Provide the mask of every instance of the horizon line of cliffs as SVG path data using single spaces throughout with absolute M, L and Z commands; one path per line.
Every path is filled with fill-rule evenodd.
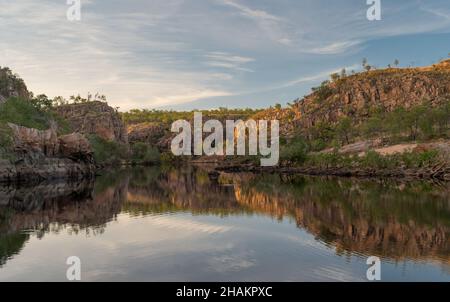
M 0 181 L 15 179 L 12 174 L 18 174 L 17 179 L 26 179 L 25 173 L 32 173 L 33 169 L 49 170 L 48 174 L 40 171 L 40 178 L 46 178 L 52 173 L 59 176 L 65 174 L 66 178 L 72 178 L 76 175 L 83 177 L 90 175 L 95 165 L 95 156 L 89 137 L 93 135 L 107 142 L 113 142 L 123 147 L 124 153 L 130 155 L 130 144 L 143 143 L 156 148 L 161 152 L 170 151 L 170 143 L 174 134 L 170 132 L 170 125 L 179 115 L 189 116 L 190 113 L 155 111 L 147 116 L 143 113 L 153 111 L 143 111 L 135 110 L 125 113 L 120 113 L 105 102 L 96 101 L 55 106 L 50 109 L 60 118 L 69 124 L 70 133 L 69 149 L 77 151 L 71 154 L 59 149 L 61 145 L 58 141 L 68 139 L 59 135 L 58 122 L 52 121 L 48 130 L 27 129 L 19 124 L 9 123 L 8 127 L 12 129 L 16 161 L 11 164 L 9 159 L 1 159 Z M 450 59 L 432 66 L 417 68 L 392 68 L 369 71 L 324 82 L 309 95 L 297 100 L 287 108 L 276 107 L 263 110 L 211 110 L 204 114 L 205 120 L 213 119 L 280 119 L 280 137 L 288 139 L 299 133 L 308 136 L 309 130 L 325 122 L 333 127 L 344 117 L 351 118 L 355 125 L 370 117 L 374 109 L 390 112 L 400 107 L 407 109 L 415 106 L 426 100 L 434 107 L 450 100 Z M 0 68 L 0 106 L 9 99 L 16 97 L 29 99 L 33 96 L 27 89 L 25 83 L 8 69 Z M 168 115 L 165 120 L 155 115 L 162 113 Z M 49 166 L 59 166 L 58 172 L 53 171 Z M 134 118 L 137 113 L 141 114 L 143 118 Z

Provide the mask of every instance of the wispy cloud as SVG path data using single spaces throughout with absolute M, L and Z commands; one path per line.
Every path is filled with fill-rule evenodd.
M 445 20 L 450 21 L 450 11 L 448 11 L 440 9 L 436 9 L 424 7 L 422 9 L 426 12 L 430 13 L 431 14 L 442 18 Z
M 341 41 L 333 42 L 330 44 L 323 46 L 315 48 L 310 49 L 309 52 L 316 54 L 330 55 L 343 53 L 349 49 L 361 44 L 361 41 L 355 40 L 353 41 Z
M 257 21 L 265 21 L 278 22 L 282 20 L 281 18 L 271 14 L 263 10 L 255 9 L 253 9 L 249 7 L 230 0 L 222 0 L 224 4 L 232 7 L 237 9 L 240 13 L 242 15 L 249 18 L 253 19 Z
M 288 28 L 289 24 L 288 20 L 270 13 L 264 10 L 256 8 L 252 8 L 236 1 L 230 0 L 218 0 L 223 4 L 227 6 L 231 7 L 237 10 L 240 15 L 253 21 L 260 29 L 264 31 L 267 36 L 273 41 L 280 44 L 286 45 L 290 45 L 292 41 Z
M 205 55 L 206 64 L 213 67 L 217 67 L 237 70 L 239 71 L 254 72 L 250 69 L 242 66 L 248 63 L 255 61 L 255 59 L 247 57 L 240 56 L 234 55 L 224 52 L 212 52 Z
M 279 88 L 286 87 L 288 87 L 296 85 L 303 83 L 314 82 L 314 81 L 325 80 L 330 77 L 331 74 L 339 72 L 343 69 L 344 69 L 349 72 L 353 70 L 356 71 L 360 68 L 358 64 L 354 64 L 349 66 L 338 68 L 340 69 L 333 69 L 325 71 L 320 72 L 316 74 L 303 76 L 299 78 L 289 81 L 279 86 Z
M 368 41 L 387 37 L 439 32 L 450 33 L 450 16 L 447 0 L 413 1 L 401 0 L 383 3 L 383 22 L 368 22 L 365 18 L 366 7 L 364 2 L 352 0 L 337 3 L 324 0 L 280 0 L 276 2 L 269 0 L 216 0 L 212 1 L 182 0 L 148 1 L 136 0 L 131 3 L 83 0 L 82 19 L 79 23 L 66 20 L 67 1 L 55 0 L 0 0 L 0 65 L 10 67 L 24 78 L 30 89 L 36 93 L 67 96 L 78 93 L 97 92 L 106 94 L 111 104 L 125 109 L 185 104 L 199 100 L 221 98 L 220 102 L 226 102 L 226 97 L 239 96 L 250 92 L 265 96 L 270 89 L 296 88 L 326 78 L 339 65 L 348 65 L 356 60 L 354 56 L 361 57 Z

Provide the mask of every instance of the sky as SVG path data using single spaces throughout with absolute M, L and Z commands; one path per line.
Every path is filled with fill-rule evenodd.
M 369 21 L 366 16 L 369 5 L 363 0 L 128 0 L 81 0 L 81 20 L 72 22 L 67 19 L 68 0 L 0 0 L 0 66 L 7 66 L 24 79 L 29 89 L 36 94 L 44 93 L 50 97 L 92 93 L 98 92 L 107 96 L 109 104 L 124 111 L 134 108 L 158 108 L 180 110 L 247 107 L 262 108 L 278 103 L 285 104 L 306 95 L 332 73 L 343 68 L 359 71 L 364 57 L 373 65 L 383 68 L 398 58 L 401 66 L 416 66 L 429 65 L 447 57 L 450 52 L 450 4 L 448 0 L 381 0 L 381 21 Z

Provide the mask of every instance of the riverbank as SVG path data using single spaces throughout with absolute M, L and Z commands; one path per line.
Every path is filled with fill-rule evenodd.
M 328 168 L 308 167 L 260 167 L 248 165 L 243 165 L 235 166 L 232 165 L 228 166 L 220 166 L 213 169 L 218 172 L 235 173 L 247 172 L 258 173 L 271 173 L 294 174 L 317 176 L 331 176 L 346 177 L 369 178 L 391 178 L 414 179 L 434 179 L 444 181 L 450 181 L 450 166 L 437 166 L 433 168 L 419 169 L 388 169 L 384 170 L 342 167 L 338 168 L 332 167 Z
M 76 161 L 66 158 L 42 158 L 31 162 L 25 159 L 21 159 L 13 163 L 13 162 L 6 160 L 0 160 L 0 183 L 5 184 L 37 184 L 43 181 L 57 180 L 76 181 L 91 179 L 95 177 L 96 170 L 94 165 Z

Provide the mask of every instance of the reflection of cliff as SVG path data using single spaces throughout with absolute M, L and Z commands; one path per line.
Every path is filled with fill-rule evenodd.
M 0 266 L 12 255 L 20 252 L 31 233 L 42 236 L 47 232 L 60 230 L 102 232 L 104 225 L 122 211 L 132 215 L 165 214 L 178 211 L 220 216 L 256 214 L 267 215 L 279 219 L 287 218 L 294 219 L 299 227 L 305 229 L 317 238 L 336 248 L 339 253 L 352 252 L 383 256 L 395 260 L 408 258 L 419 259 L 435 259 L 450 263 L 450 185 L 437 186 L 420 183 L 405 185 L 346 179 L 329 179 L 296 177 L 289 179 L 275 175 L 236 174 L 222 175 L 218 181 L 210 178 L 206 171 L 191 167 L 161 171 L 158 167 L 108 173 L 96 180 L 95 185 L 91 182 L 74 184 L 44 184 L 31 188 L 0 187 Z
M 233 186 L 221 186 L 209 179 L 208 173 L 191 167 L 178 170 L 171 170 L 161 174 L 154 178 L 149 182 L 137 182 L 133 179 L 130 184 L 126 209 L 134 212 L 155 213 L 166 211 L 189 211 L 198 214 L 202 213 L 218 215 L 227 215 L 244 211 L 243 207 L 236 202 Z
M 248 183 L 243 182 L 236 186 L 236 199 L 242 204 L 251 208 L 256 212 L 265 213 L 280 219 L 286 216 L 294 218 L 298 226 L 304 228 L 322 240 L 336 247 L 338 253 L 346 251 L 380 255 L 395 259 L 410 258 L 434 258 L 450 262 L 450 187 L 445 187 L 435 191 L 426 191 L 426 188 L 385 186 L 371 182 L 353 182 L 349 180 L 338 180 L 302 179 L 295 184 L 283 184 L 277 176 Z
M 152 176 L 151 180 L 131 181 L 128 193 L 128 200 L 125 208 L 132 212 L 142 214 L 154 214 L 179 211 L 189 211 L 195 214 L 232 215 L 251 213 L 269 215 L 278 219 L 293 218 L 300 227 L 315 235 L 318 239 L 334 246 L 339 253 L 348 252 L 381 255 L 392 259 L 413 258 L 434 258 L 450 262 L 450 244 L 448 239 L 450 235 L 450 186 L 433 186 L 421 183 L 406 185 L 344 179 L 329 179 L 296 177 L 290 180 L 276 175 L 233 174 L 221 176 L 220 184 L 208 178 L 208 173 L 192 168 L 180 170 L 173 170 Z
M 126 197 L 128 178 L 122 178 L 113 186 L 108 186 L 99 191 L 94 189 L 94 182 L 70 183 L 61 183 L 43 184 L 29 188 L 0 187 L 0 265 L 4 264 L 9 257 L 19 252 L 30 237 L 30 233 L 34 233 L 39 237 L 44 236 L 46 232 L 59 231 L 66 228 L 71 232 L 78 232 L 82 230 L 94 233 L 103 231 L 102 227 L 120 212 L 122 204 Z

